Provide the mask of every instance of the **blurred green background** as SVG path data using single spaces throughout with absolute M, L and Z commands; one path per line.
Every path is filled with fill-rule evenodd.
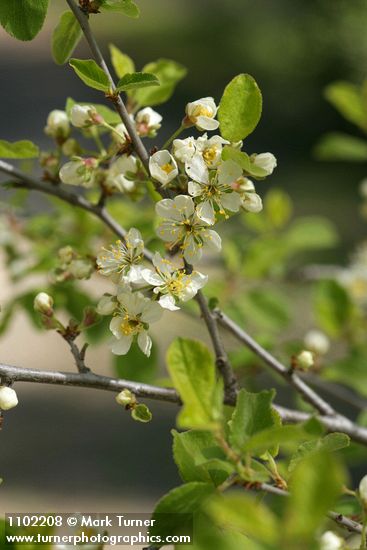
M 247 152 L 273 152 L 278 160 L 278 168 L 266 182 L 257 184 L 257 191 L 263 196 L 268 188 L 280 187 L 288 192 L 294 202 L 296 214 L 324 215 L 338 226 L 341 238 L 340 247 L 322 254 L 325 260 L 345 262 L 354 243 L 365 236 L 364 221 L 357 214 L 359 207 L 358 184 L 367 173 L 365 164 L 319 163 L 312 156 L 313 146 L 322 134 L 332 130 L 350 132 L 358 136 L 358 131 L 342 119 L 323 98 L 323 87 L 336 79 L 351 80 L 359 84 L 367 75 L 367 2 L 362 0 L 138 0 L 142 15 L 138 21 L 114 14 L 93 18 L 92 25 L 106 55 L 110 41 L 136 60 L 137 67 L 160 57 L 169 57 L 185 65 L 189 71 L 170 103 L 157 108 L 167 122 L 156 143 L 158 147 L 179 124 L 187 101 L 210 95 L 219 100 L 225 85 L 236 73 L 247 72 L 255 77 L 264 95 L 264 113 L 258 128 L 245 145 Z M 98 502 L 108 503 L 122 495 L 125 501 L 133 499 L 150 501 L 178 482 L 169 452 L 170 442 L 169 426 L 173 426 L 175 410 L 171 407 L 152 407 L 157 416 L 151 428 L 133 425 L 123 413 L 118 416 L 110 395 L 103 396 L 71 390 L 67 397 L 62 389 L 53 388 L 47 395 L 40 391 L 38 404 L 32 406 L 35 389 L 30 394 L 24 406 L 13 412 L 2 435 L 1 474 L 10 481 L 3 488 L 15 507 L 28 495 L 26 502 L 33 503 L 39 491 L 52 494 L 48 503 L 52 503 L 56 490 L 65 506 L 79 506 L 92 495 L 91 501 L 98 510 Z M 66 4 L 61 0 L 52 0 L 52 8 L 45 28 L 33 43 L 21 44 L 0 31 L 0 102 L 1 138 L 12 140 L 28 138 L 47 146 L 43 131 L 48 111 L 63 107 L 67 96 L 82 101 L 101 101 L 100 94 L 84 87 L 71 68 L 56 66 L 52 61 L 50 51 L 50 34 Z M 29 352 L 44 358 L 40 335 L 36 344 L 30 343 Z M 81 43 L 75 57 L 91 57 L 85 45 Z M 19 359 L 16 354 L 10 346 L 6 359 L 15 362 Z M 48 359 L 57 366 L 64 361 L 50 353 Z M 39 363 L 38 367 L 52 366 Z M 19 450 L 14 460 L 14 449 Z

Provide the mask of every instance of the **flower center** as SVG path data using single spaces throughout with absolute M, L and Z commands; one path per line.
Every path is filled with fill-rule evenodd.
M 126 314 L 123 321 L 120 325 L 120 330 L 123 335 L 128 336 L 136 334 L 140 332 L 143 327 L 143 323 L 139 320 L 135 318 L 131 318 Z
M 167 163 L 160 166 L 161 170 L 163 170 L 166 174 L 170 174 L 174 169 L 174 166 L 172 164 L 168 163 Z
M 213 117 L 213 114 L 211 110 L 204 106 L 198 106 L 194 111 L 193 115 L 196 117 L 203 116 L 211 118 Z
M 181 292 L 185 287 L 185 285 L 182 279 L 183 279 L 183 273 L 178 273 L 180 274 L 177 274 L 176 278 L 171 280 L 168 285 L 168 290 L 173 294 L 177 294 Z
M 217 151 L 215 147 L 211 147 L 206 149 L 205 149 L 203 153 L 203 157 L 206 163 L 210 164 L 210 163 L 214 161 L 217 155 Z

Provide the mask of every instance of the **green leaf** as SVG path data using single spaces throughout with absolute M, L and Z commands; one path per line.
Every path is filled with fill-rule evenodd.
M 345 289 L 334 280 L 322 280 L 316 285 L 314 303 L 315 301 L 315 312 L 318 323 L 323 330 L 333 337 L 339 336 L 346 328 L 352 316 L 353 308 L 351 301 Z
M 286 194 L 283 190 L 272 188 L 266 195 L 264 203 L 264 211 L 268 219 L 273 227 L 277 229 L 284 227 L 290 219 L 293 210 L 292 206 L 292 202 L 288 194 Z
M 4 140 L 0 140 L 0 158 L 23 159 L 31 158 L 35 158 L 39 156 L 39 150 L 37 146 L 32 142 L 28 140 L 23 140 L 12 143 Z
M 114 111 L 108 107 L 102 104 L 98 104 L 89 102 L 77 102 L 69 97 L 66 102 L 65 110 L 70 118 L 71 108 L 77 103 L 81 105 L 86 105 L 95 107 L 97 111 L 103 118 L 108 124 L 119 124 L 121 121 L 121 119 L 117 112 Z
M 335 227 L 329 219 L 318 217 L 301 217 L 296 219 L 288 230 L 284 238 L 289 252 L 298 252 L 308 250 L 316 250 L 326 248 L 330 248 L 334 246 L 338 243 L 338 235 Z
M 94 60 L 80 60 L 74 58 L 69 61 L 70 66 L 74 69 L 76 73 L 83 82 L 88 86 L 92 88 L 106 92 L 108 92 L 111 86 L 108 78 L 106 74 L 97 64 Z
M 314 149 L 314 154 L 319 160 L 330 161 L 366 162 L 367 158 L 367 143 L 365 140 L 339 132 L 332 132 L 334 133 L 329 133 L 322 137 Z
M 140 14 L 140 10 L 136 3 L 131 0 L 104 0 L 100 8 L 106 11 L 120 12 L 129 17 L 134 18 L 138 18 Z
M 52 51 L 53 57 L 56 63 L 61 65 L 67 62 L 77 45 L 82 35 L 82 30 L 72 11 L 66 11 L 61 16 L 60 20 L 55 29 L 52 36 Z
M 161 104 L 167 101 L 172 95 L 177 84 L 186 76 L 187 72 L 186 68 L 172 60 L 166 59 L 160 59 L 150 63 L 143 67 L 143 72 L 154 74 L 160 82 L 159 88 L 140 89 L 133 93 L 133 97 L 137 104 L 142 107 L 147 106 L 153 106 Z
M 257 393 L 248 393 L 245 389 L 241 389 L 238 395 L 235 409 L 233 413 L 232 418 L 229 423 L 230 430 L 229 439 L 231 446 L 241 454 L 247 442 L 253 435 L 270 427 L 274 426 L 274 418 L 272 410 L 272 403 L 275 393 L 274 391 L 264 391 Z
M 333 506 L 341 491 L 344 480 L 344 474 L 339 465 L 335 460 L 333 456 L 325 452 L 320 452 L 308 457 L 297 465 L 293 473 L 290 484 L 290 493 L 285 512 L 284 531 L 288 543 L 292 548 L 292 543 L 298 548 L 308 548 L 307 544 L 314 540 L 318 527 L 325 521 L 325 515 Z
M 0 23 L 7 32 L 12 36 L 23 41 L 28 41 L 33 39 L 39 32 L 43 25 L 47 12 L 49 0 L 0 0 Z
M 245 171 L 247 175 L 251 176 L 257 179 L 261 179 L 265 178 L 268 174 L 264 169 L 255 165 L 252 158 L 244 152 L 239 150 L 239 149 L 228 146 L 224 146 L 222 153 L 223 160 L 232 160 L 238 164 Z
M 328 85 L 325 89 L 325 97 L 339 112 L 345 119 L 355 124 L 365 130 L 367 127 L 367 111 L 362 94 L 361 88 L 351 83 L 344 81 L 338 81 Z
M 162 498 L 157 504 L 151 519 L 155 520 L 152 526 L 149 530 L 151 536 L 159 535 L 162 539 L 168 536 L 183 532 L 192 524 L 192 515 L 197 513 L 202 505 L 215 490 L 212 484 L 199 482 L 191 482 L 173 489 Z
M 124 91 L 125 92 L 130 90 L 148 87 L 153 86 L 159 86 L 160 82 L 154 74 L 140 72 L 130 74 L 126 74 L 118 81 L 117 86 L 117 91 L 120 92 Z
M 215 428 L 220 419 L 222 410 L 221 397 L 218 386 L 213 358 L 205 345 L 198 341 L 177 338 L 170 346 L 167 353 L 167 366 L 174 385 L 179 393 L 184 405 L 178 417 L 178 422 L 181 427 L 211 429 Z
M 113 361 L 114 370 L 119 377 L 122 378 L 139 382 L 152 383 L 154 380 L 157 372 L 158 364 L 158 350 L 157 346 L 153 344 L 151 354 L 149 357 L 142 354 L 137 344 L 135 342 L 126 355 L 118 356 L 114 356 Z
M 191 431 L 180 433 L 173 429 L 173 456 L 182 478 L 186 482 L 197 481 L 210 482 L 217 486 L 224 482 L 233 471 L 233 466 L 224 461 L 225 456 L 222 450 L 217 444 L 215 439 L 212 433 L 207 431 Z
M 343 433 L 336 432 L 329 434 L 322 438 L 317 440 L 307 441 L 300 446 L 292 457 L 288 468 L 289 472 L 293 471 L 299 462 L 303 460 L 308 456 L 318 452 L 323 451 L 331 453 L 346 447 L 350 445 L 350 437 Z
M 247 74 L 240 74 L 233 79 L 226 87 L 219 105 L 218 116 L 222 137 L 232 142 L 236 142 L 244 139 L 254 130 L 260 120 L 262 109 L 262 96 L 259 87 L 253 78 Z
M 127 74 L 135 72 L 135 65 L 133 61 L 129 56 L 125 54 L 118 48 L 115 45 L 111 44 L 109 46 L 112 64 L 114 68 L 116 74 L 120 79 Z
M 136 421 L 142 422 L 143 423 L 147 423 L 151 421 L 152 419 L 152 414 L 148 407 L 144 404 L 137 404 L 131 411 L 131 417 Z
M 304 426 L 300 425 L 289 425 L 279 426 L 280 425 L 266 429 L 256 433 L 245 442 L 243 450 L 245 452 L 250 452 L 258 454 L 256 455 L 261 455 L 270 448 L 284 445 L 289 446 L 289 445 L 294 446 L 294 443 L 298 443 L 304 440 L 313 438 L 313 435 L 307 432 Z
M 224 529 L 232 529 L 237 530 L 254 539 L 268 544 L 276 543 L 277 538 L 278 527 L 276 517 L 266 505 L 245 494 L 229 494 L 213 497 L 208 504 L 208 509 L 209 513 L 217 524 Z

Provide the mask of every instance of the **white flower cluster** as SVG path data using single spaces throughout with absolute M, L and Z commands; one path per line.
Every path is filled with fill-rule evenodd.
M 59 178 L 64 184 L 87 187 L 100 186 L 107 194 L 116 193 L 133 193 L 143 177 L 140 161 L 131 154 L 131 142 L 126 128 L 123 123 L 113 126 L 108 124 L 93 105 L 74 104 L 69 115 L 63 110 L 55 110 L 49 114 L 45 130 L 46 134 L 53 138 L 60 145 L 63 154 L 71 159 L 62 165 L 59 171 Z M 162 119 L 161 115 L 148 106 L 130 117 L 137 132 L 141 137 L 154 138 L 161 125 Z M 96 139 L 101 149 L 100 154 L 81 156 L 83 149 L 76 140 L 70 137 L 72 127 L 78 129 L 84 136 Z M 109 130 L 111 141 L 106 151 L 100 139 L 100 131 Z
M 86 157 L 71 155 L 71 160 L 61 167 L 59 175 L 63 183 L 88 187 L 98 185 L 106 195 L 115 192 L 132 194 L 151 178 L 162 191 L 163 199 L 156 203 L 156 213 L 160 220 L 157 229 L 158 236 L 169 245 L 171 255 L 169 259 L 155 252 L 150 268 L 144 264 L 144 244 L 138 229 L 131 228 L 124 241 L 118 241 L 108 248 L 103 248 L 97 258 L 97 265 L 100 273 L 110 278 L 115 285 L 114 293 L 103 296 L 98 305 L 97 312 L 102 315 L 112 315 L 110 328 L 115 338 L 112 344 L 113 354 L 127 354 L 134 339 L 146 355 L 150 354 L 152 342 L 148 332 L 151 323 L 159 320 L 164 308 L 173 311 L 179 309 L 179 304 L 191 300 L 207 282 L 207 276 L 193 269 L 192 265 L 199 261 L 205 248 L 218 252 L 221 248 L 221 238 L 213 227 L 221 216 L 224 220 L 241 209 L 254 213 L 262 210 L 262 202 L 249 175 L 260 180 L 272 173 L 276 165 L 276 158 L 270 153 L 249 156 L 240 151 L 243 143 L 231 143 L 217 134 L 208 138 L 207 132 L 197 138 L 174 139 L 185 129 L 194 127 L 201 132 L 218 130 L 219 124 L 215 117 L 218 109 L 213 98 L 207 97 L 187 104 L 182 125 L 163 149 L 153 153 L 149 160 L 149 174 L 133 154 L 131 140 L 124 124 L 110 126 L 94 106 L 74 104 L 67 119 L 58 112 L 48 119 L 47 134 L 54 136 L 64 135 L 70 144 L 70 124 L 81 130 L 83 135 L 95 140 L 100 153 Z M 149 106 L 129 117 L 140 137 L 155 137 L 163 118 Z M 107 147 L 101 138 L 107 129 L 112 142 Z M 177 254 L 178 260 L 171 260 Z
M 110 329 L 115 338 L 112 344 L 112 352 L 118 355 L 127 354 L 135 337 L 141 350 L 149 357 L 152 343 L 148 332 L 150 324 L 157 321 L 161 318 L 164 308 L 173 311 L 179 309 L 178 303 L 187 301 L 195 296 L 198 290 L 202 288 L 207 281 L 207 276 L 195 271 L 187 274 L 184 266 L 179 266 L 155 252 L 152 263 L 153 269 L 143 265 L 143 257 L 144 243 L 140 233 L 136 228 L 131 228 L 126 237 L 125 242 L 118 241 L 108 249 L 102 249 L 97 258 L 98 269 L 101 274 L 110 277 L 116 286 L 114 294 L 104 295 L 97 307 L 97 312 L 102 315 L 113 315 L 110 325 Z

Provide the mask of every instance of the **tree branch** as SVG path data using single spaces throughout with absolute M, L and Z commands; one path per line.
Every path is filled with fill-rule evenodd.
M 4 161 L 0 160 L 0 171 L 21 181 L 20 185 L 30 190 L 36 190 L 56 197 L 65 202 L 89 212 L 98 218 L 120 238 L 124 239 L 126 232 L 108 213 L 104 208 L 92 204 L 82 196 L 65 190 L 59 186 L 52 186 L 39 181 L 17 169 Z M 343 431 L 354 440 L 363 444 L 367 445 L 367 430 L 354 424 L 346 418 L 335 415 L 335 411 L 316 394 L 302 381 L 294 386 L 294 379 L 292 384 L 298 391 L 306 389 L 307 396 L 314 398 L 323 403 L 328 407 L 322 407 L 322 412 L 325 416 L 317 417 L 329 431 Z M 277 372 L 289 382 L 289 373 L 286 368 L 274 358 L 231 320 L 221 312 L 209 310 L 211 318 L 214 314 L 219 322 L 228 329 Z M 307 414 L 299 411 L 294 411 L 278 406 L 277 408 L 281 415 L 284 422 L 296 423 L 305 421 L 311 417 Z M 49 383 L 63 383 L 61 382 L 50 382 L 49 373 L 46 372 L 46 379 L 30 380 L 28 378 L 24 381 L 35 381 Z M 148 261 L 152 260 L 152 253 L 145 248 L 144 256 Z M 234 404 L 235 400 L 232 394 L 227 401 L 228 404 Z M 84 380 L 79 380 L 79 385 L 88 387 Z M 327 409 L 332 411 L 331 417 L 326 413 Z M 208 320 L 203 313 L 203 319 Z M 128 385 L 123 386 L 130 389 Z
M 291 384 L 304 399 L 323 415 L 332 416 L 336 415 L 335 410 L 311 388 L 296 374 L 290 369 L 283 365 L 232 320 L 221 311 L 217 309 L 215 315 L 221 325 L 231 332 L 235 337 L 243 343 L 259 357 L 275 372 L 284 378 L 290 384 Z
M 93 204 L 86 199 L 81 195 L 65 190 L 63 187 L 50 185 L 40 181 L 26 174 L 5 161 L 0 160 L 0 171 L 10 176 L 15 178 L 20 181 L 16 185 L 27 189 L 41 192 L 45 194 L 53 196 L 63 201 L 86 211 L 98 218 L 117 235 L 120 239 L 124 240 L 127 233 L 125 229 L 118 224 L 115 219 L 111 217 L 105 207 L 97 204 Z M 148 261 L 152 261 L 152 253 L 145 248 L 144 256 Z
M 196 296 L 196 300 L 199 305 L 203 319 L 207 327 L 214 348 L 216 359 L 216 365 L 223 378 L 225 387 L 225 393 L 227 398 L 235 400 L 238 389 L 237 381 L 226 352 L 219 333 L 216 317 L 210 309 L 206 299 L 201 291 L 199 290 Z
M 77 19 L 94 58 L 106 74 L 110 82 L 113 93 L 116 93 L 116 88 L 115 83 L 92 32 L 90 28 L 88 17 L 76 4 L 73 0 L 66 0 L 70 8 Z M 148 174 L 149 174 L 149 155 L 141 139 L 136 131 L 133 121 L 131 119 L 123 101 L 120 95 L 116 94 L 113 99 L 114 105 L 123 122 L 132 141 L 136 153 L 142 162 Z
M 339 525 L 345 528 L 350 531 L 358 533 L 362 533 L 362 525 L 343 515 L 332 511 L 327 513 L 328 517 L 334 521 Z M 289 492 L 267 483 L 260 483 L 246 486 L 244 486 L 246 489 L 259 491 L 260 492 L 265 492 L 269 494 L 273 494 L 279 496 L 290 496 Z
M 80 373 L 38 370 L 0 364 L 0 378 L 5 382 L 25 382 L 91 388 L 116 392 L 128 389 L 138 397 L 173 403 L 181 406 L 181 400 L 178 394 L 174 389 L 161 387 L 120 379 L 99 375 L 92 372 Z M 321 424 L 330 432 L 340 431 L 348 435 L 356 442 L 367 445 L 367 429 L 360 427 L 343 417 L 316 416 Z M 280 415 L 284 423 L 294 423 L 305 422 L 311 418 L 310 414 L 289 409 L 275 404 L 274 407 Z M 224 403 L 235 406 L 235 398 L 227 398 Z

